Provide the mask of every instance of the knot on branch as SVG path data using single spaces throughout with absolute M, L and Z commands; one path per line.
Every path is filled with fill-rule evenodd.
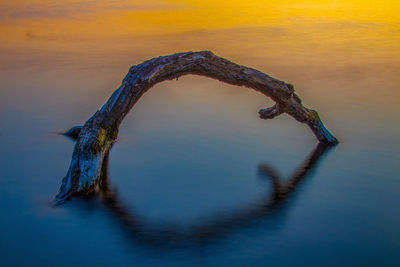
M 262 119 L 271 119 L 283 113 L 284 112 L 282 108 L 280 108 L 278 104 L 276 104 L 273 106 L 268 108 L 262 109 L 260 109 L 258 113 L 259 113 L 259 117 Z

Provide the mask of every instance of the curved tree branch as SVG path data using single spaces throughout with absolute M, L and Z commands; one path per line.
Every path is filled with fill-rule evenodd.
M 120 124 L 131 109 L 144 93 L 156 84 L 166 80 L 172 80 L 184 75 L 191 74 L 209 77 L 229 84 L 248 87 L 257 91 L 269 97 L 276 102 L 275 106 L 258 111 L 262 119 L 270 119 L 283 113 L 287 113 L 300 122 L 307 124 L 320 142 L 331 145 L 337 144 L 338 140 L 325 128 L 316 111 L 307 108 L 303 106 L 300 99 L 295 93 L 292 85 L 271 77 L 257 70 L 236 64 L 226 59 L 219 57 L 208 51 L 179 53 L 151 59 L 138 65 L 132 66 L 118 89 L 114 92 L 106 103 L 81 128 L 75 127 L 65 134 L 77 140 L 74 150 L 71 163 L 66 177 L 63 179 L 61 187 L 54 199 L 54 204 L 60 204 L 75 194 L 87 194 L 98 191 L 101 184 L 100 176 L 102 163 L 112 144 L 116 140 Z

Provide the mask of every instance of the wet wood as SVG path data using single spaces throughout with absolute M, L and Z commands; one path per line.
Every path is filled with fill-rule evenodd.
M 151 59 L 140 64 L 131 67 L 119 88 L 115 90 L 107 102 L 81 127 L 75 127 L 65 134 L 77 140 L 75 146 L 70 166 L 66 176 L 62 181 L 62 185 L 53 200 L 54 204 L 60 204 L 74 195 L 97 193 L 102 185 L 101 176 L 101 169 L 105 156 L 116 139 L 121 122 L 144 93 L 156 84 L 166 80 L 176 79 L 184 75 L 191 74 L 209 77 L 229 84 L 251 88 L 261 93 L 275 101 L 276 105 L 258 111 L 261 119 L 271 119 L 283 113 L 287 113 L 299 122 L 304 123 L 310 128 L 321 144 L 336 145 L 339 141 L 325 128 L 316 111 L 303 106 L 300 99 L 296 94 L 292 85 L 274 78 L 257 70 L 236 64 L 226 59 L 219 57 L 208 51 L 179 53 Z

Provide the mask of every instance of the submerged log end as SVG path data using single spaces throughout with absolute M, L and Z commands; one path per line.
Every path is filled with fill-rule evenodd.
M 101 186 L 102 172 L 102 168 L 105 157 L 114 142 L 116 133 L 111 130 L 108 131 L 98 125 L 94 125 L 90 122 L 94 120 L 89 120 L 89 122 L 82 127 L 78 126 L 71 129 L 65 135 L 74 139 L 76 135 L 77 140 L 69 169 L 66 176 L 62 180 L 61 187 L 51 201 L 55 205 L 59 205 L 74 196 L 89 196 L 98 192 Z
M 310 127 L 316 135 L 320 143 L 332 146 L 339 144 L 339 140 L 328 131 L 322 122 L 320 122 Z
M 331 134 L 329 130 L 325 127 L 318 114 L 315 110 L 308 109 L 306 110 L 310 113 L 308 115 L 308 119 L 306 123 L 312 131 L 319 141 L 321 143 L 327 145 L 333 146 L 339 144 L 339 142 L 337 138 Z
M 101 154 L 91 159 L 75 161 L 71 164 L 70 169 L 67 174 L 62 180 L 62 184 L 59 190 L 50 202 L 54 205 L 58 205 L 62 204 L 66 201 L 75 196 L 87 197 L 94 194 L 99 191 L 101 184 L 101 178 L 102 176 L 101 167 L 103 163 L 103 158 Z
M 71 179 L 71 178 L 67 176 L 62 179 L 62 184 L 59 190 L 56 194 L 50 201 L 53 205 L 57 206 L 62 204 L 68 200 L 71 199 L 74 194 L 73 195 L 73 191 L 72 187 L 67 184 Z

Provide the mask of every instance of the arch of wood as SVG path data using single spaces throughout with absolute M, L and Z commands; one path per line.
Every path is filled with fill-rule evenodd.
M 324 126 L 316 111 L 307 108 L 302 105 L 301 100 L 296 94 L 292 85 L 271 77 L 257 70 L 236 64 L 226 59 L 219 57 L 208 51 L 188 52 L 154 58 L 137 65 L 131 67 L 119 88 L 115 90 L 106 103 L 82 126 L 72 128 L 65 134 L 76 139 L 76 142 L 70 166 L 66 176 L 62 181 L 62 185 L 53 200 L 53 204 L 60 204 L 74 195 L 88 194 L 99 191 L 102 184 L 101 177 L 101 169 L 104 159 L 117 137 L 120 124 L 131 109 L 144 93 L 156 84 L 166 80 L 172 80 L 184 75 L 191 74 L 209 77 L 229 84 L 248 87 L 257 91 L 269 97 L 276 102 L 275 106 L 259 110 L 259 116 L 263 119 L 271 119 L 283 113 L 287 113 L 300 122 L 308 125 L 321 144 L 336 145 L 338 141 Z

